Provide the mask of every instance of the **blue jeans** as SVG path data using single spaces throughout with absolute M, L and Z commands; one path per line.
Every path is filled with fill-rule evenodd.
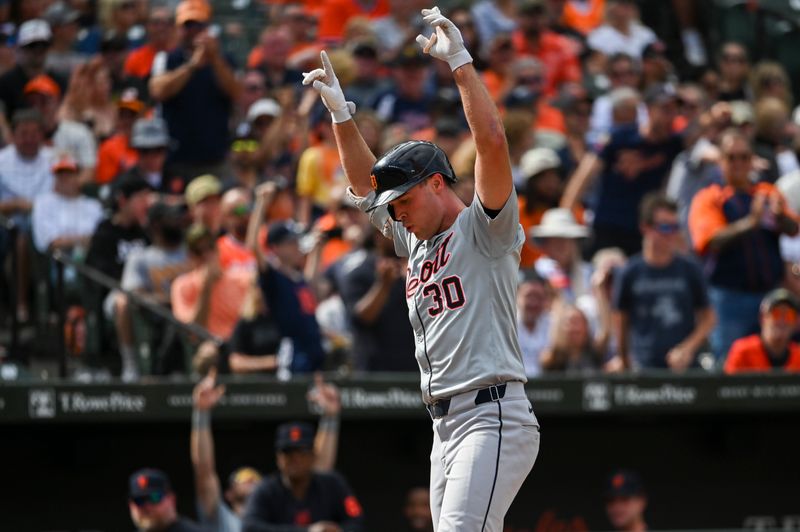
M 726 288 L 709 286 L 709 298 L 717 317 L 717 323 L 711 335 L 710 340 L 718 366 L 722 367 L 733 342 L 738 339 L 759 332 L 759 311 L 760 303 L 767 292 L 744 292 Z

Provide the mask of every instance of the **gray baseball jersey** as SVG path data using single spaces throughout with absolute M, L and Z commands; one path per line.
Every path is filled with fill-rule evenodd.
M 527 382 L 516 332 L 515 297 L 521 248 L 526 238 L 519 222 L 517 196 L 513 192 L 496 218 L 488 217 L 477 198 L 460 213 L 452 226 L 428 241 L 419 240 L 399 223 L 391 220 L 386 207 L 381 207 L 370 213 L 371 222 L 388 237 L 393 238 L 396 254 L 408 257 L 406 292 L 410 320 L 415 334 L 416 358 L 421 370 L 421 387 L 424 400 L 428 403 L 464 392 L 508 381 Z M 372 197 L 360 198 L 351 194 L 351 199 L 363 210 L 370 202 Z

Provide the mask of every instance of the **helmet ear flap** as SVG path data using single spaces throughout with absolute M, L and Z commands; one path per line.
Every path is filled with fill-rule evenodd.
M 395 216 L 395 212 L 393 206 L 390 204 L 388 204 L 387 207 L 388 212 L 390 216 L 393 221 L 398 221 Z

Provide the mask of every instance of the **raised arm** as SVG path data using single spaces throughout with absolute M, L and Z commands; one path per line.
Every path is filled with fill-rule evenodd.
M 200 507 L 207 518 L 213 520 L 216 516 L 218 505 L 221 499 L 221 491 L 220 482 L 215 469 L 214 442 L 211 430 L 211 411 L 224 393 L 224 386 L 216 386 L 216 369 L 212 368 L 207 376 L 202 379 L 195 387 L 193 393 L 193 403 L 192 426 L 190 442 L 192 463 L 194 471 L 196 496 Z
M 376 160 L 363 138 L 355 123 L 352 119 L 352 115 L 355 111 L 355 105 L 351 102 L 347 102 L 338 80 L 326 52 L 322 51 L 320 55 L 323 68 L 319 68 L 304 74 L 303 85 L 311 84 L 320 94 L 322 101 L 331 114 L 333 123 L 333 128 L 341 163 L 355 195 L 366 196 L 372 191 L 370 176 L 371 170 Z
M 266 257 L 258 240 L 258 234 L 264 222 L 265 215 L 272 203 L 277 192 L 277 187 L 274 182 L 267 182 L 257 187 L 255 191 L 256 202 L 248 224 L 245 242 L 248 249 L 252 251 L 256 258 L 259 270 L 263 270 L 267 265 Z
M 454 23 L 441 14 L 438 7 L 422 10 L 423 20 L 436 30 L 429 39 L 421 35 L 417 36 L 417 42 L 423 47 L 423 51 L 438 59 L 447 62 L 451 69 L 462 100 L 465 115 L 477 149 L 475 168 L 475 186 L 479 199 L 485 208 L 496 210 L 504 206 L 513 189 L 511 167 L 505 131 L 497 109 L 480 77 L 472 64 L 472 58 L 466 49 L 460 32 Z

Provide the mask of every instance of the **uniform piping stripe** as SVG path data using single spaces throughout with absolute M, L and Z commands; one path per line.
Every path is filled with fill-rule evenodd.
M 414 297 L 414 303 L 415 311 L 420 322 L 420 325 L 422 329 L 423 341 L 423 345 L 425 356 L 428 366 L 429 373 L 428 390 L 428 396 L 431 397 L 432 395 L 431 391 L 432 377 L 432 367 L 430 359 L 428 354 L 427 347 L 426 331 L 424 325 L 423 321 L 418 308 L 416 297 Z
M 503 426 L 501 402 L 497 401 L 498 408 L 499 424 L 498 435 L 499 435 L 496 460 L 496 467 L 489 499 L 487 506 L 485 515 L 481 529 L 482 532 L 484 531 L 488 517 L 495 488 L 498 474 L 502 440 L 502 430 Z

